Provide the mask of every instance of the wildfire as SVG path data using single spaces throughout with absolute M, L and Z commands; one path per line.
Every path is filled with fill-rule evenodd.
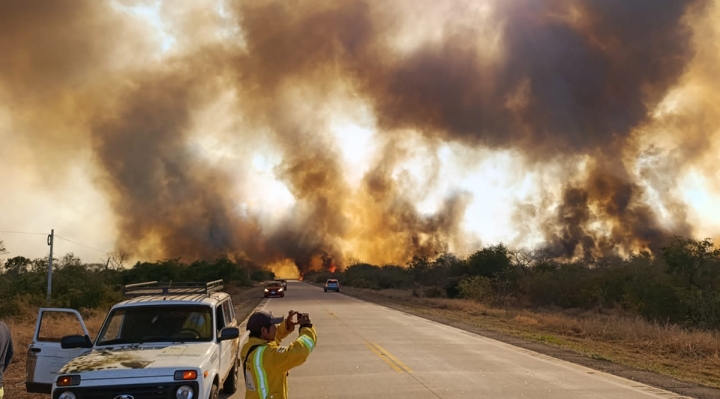
M 335 265 L 331 265 L 328 270 L 332 273 L 336 273 L 335 272 L 337 268 Z
M 300 274 L 299 279 L 301 281 L 305 280 L 304 279 L 304 275 Z

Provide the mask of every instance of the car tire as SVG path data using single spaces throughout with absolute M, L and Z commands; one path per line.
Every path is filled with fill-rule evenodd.
M 324 292 L 327 292 L 327 289 L 324 289 Z
M 223 392 L 227 394 L 232 394 L 236 392 L 238 385 L 239 377 L 240 363 L 239 359 L 236 359 L 235 363 L 223 385 Z
M 217 384 L 213 383 L 208 399 L 219 399 L 219 389 Z
M 285 294 L 283 293 L 281 296 L 281 298 L 284 298 Z

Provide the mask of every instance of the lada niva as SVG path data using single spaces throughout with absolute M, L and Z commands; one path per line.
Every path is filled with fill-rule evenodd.
M 221 388 L 228 394 L 236 391 L 241 371 L 239 356 L 240 334 L 234 308 L 229 294 L 222 292 L 222 279 L 207 283 L 183 283 L 161 284 L 154 281 L 124 286 L 123 292 L 127 299 L 113 306 L 106 317 L 96 338 L 92 341 L 80 313 L 72 309 L 40 308 L 34 336 L 27 353 L 26 391 L 50 393 L 53 399 L 129 398 L 134 399 L 217 399 Z M 56 331 L 59 321 L 63 326 L 62 330 L 67 331 L 67 323 L 75 323 L 78 334 L 59 337 Z

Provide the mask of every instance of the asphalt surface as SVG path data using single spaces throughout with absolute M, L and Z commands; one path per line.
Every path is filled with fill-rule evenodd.
M 391 309 L 332 292 L 325 293 L 322 288 L 289 280 L 286 296 L 262 301 L 258 307 L 267 309 L 278 315 L 294 310 L 309 313 L 318 333 L 318 344 L 306 363 L 289 372 L 290 398 L 491 398 L 498 399 L 521 398 L 555 399 L 616 398 L 687 398 L 677 394 L 554 358 Z M 235 395 L 221 397 L 231 399 L 244 398 L 242 387 Z M 282 344 L 289 344 L 298 334 L 292 333 Z

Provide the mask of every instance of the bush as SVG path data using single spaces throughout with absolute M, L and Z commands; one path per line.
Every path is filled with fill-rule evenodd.
M 489 278 L 480 276 L 473 276 L 461 280 L 458 285 L 458 290 L 461 298 L 482 301 L 488 298 L 492 293 L 492 285 Z
M 264 270 L 256 270 L 251 273 L 251 280 L 259 282 L 271 280 L 274 280 L 275 276 L 276 275 L 272 272 Z

